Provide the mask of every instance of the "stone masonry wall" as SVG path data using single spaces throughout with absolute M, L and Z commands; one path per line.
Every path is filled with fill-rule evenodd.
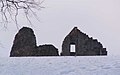
M 22 27 L 24 28 L 20 29 L 18 33 L 16 34 L 13 44 L 10 54 L 10 57 L 14 57 L 29 56 L 54 56 L 52 55 L 58 56 L 59 54 L 58 53 L 58 49 L 56 48 L 52 45 L 42 45 L 38 47 L 36 44 L 36 38 L 32 29 L 27 27 Z
M 101 43 L 96 40 L 98 39 L 89 38 L 88 35 L 87 36 L 84 32 L 83 34 L 79 29 L 76 28 L 78 27 L 74 27 L 73 29 L 65 38 L 62 45 L 62 51 L 61 55 L 64 56 L 70 56 L 72 54 L 73 55 L 74 53 L 74 56 L 91 56 L 95 55 L 93 56 L 98 55 L 107 55 L 107 52 L 105 47 L 104 49 Z M 70 51 L 70 45 L 73 44 L 75 45 L 75 51 L 76 49 L 75 53 L 71 52 Z

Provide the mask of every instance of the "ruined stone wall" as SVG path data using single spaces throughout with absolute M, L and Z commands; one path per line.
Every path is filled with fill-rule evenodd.
M 101 43 L 97 41 L 97 39 L 90 38 L 89 36 L 84 33 L 83 33 L 78 29 L 76 28 L 78 27 L 74 27 L 73 29 L 65 38 L 62 45 L 62 50 L 61 55 L 64 56 L 86 56 L 101 55 L 107 55 L 107 52 L 105 47 L 104 49 Z M 54 46 L 50 44 L 46 45 L 42 45 L 38 46 L 36 44 L 36 38 L 32 29 L 27 27 L 22 27 L 24 28 L 20 29 L 18 33 L 16 34 L 13 44 L 10 54 L 10 57 L 14 57 L 29 56 L 59 56 L 59 54 L 58 49 Z M 71 44 L 75 45 L 75 52 L 71 52 L 70 49 L 70 45 L 73 45 Z
M 59 54 L 58 53 L 58 49 L 56 48 L 52 45 L 42 45 L 38 47 L 36 44 L 36 38 L 32 29 L 27 27 L 22 27 L 24 28 L 20 29 L 18 33 L 16 34 L 13 44 L 10 54 L 10 57 L 14 57 L 27 56 L 54 56 L 52 55 L 58 56 Z
M 32 29 L 26 27 L 22 27 L 24 28 L 20 29 L 18 33 L 16 34 L 15 39 L 13 43 L 12 49 L 10 53 L 11 58 L 13 56 L 30 56 L 34 54 L 33 52 L 35 51 L 36 43 L 36 38 Z
M 95 39 L 87 37 L 89 36 L 87 35 L 84 33 L 82 33 L 79 29 L 78 30 L 76 26 L 74 29 L 73 27 L 73 29 L 65 38 L 62 45 L 62 51 L 61 55 L 66 56 L 70 56 L 71 54 L 70 49 L 70 45 L 73 44 L 76 46 L 75 51 L 76 49 L 75 53 L 72 53 L 72 55 L 75 54 L 75 56 L 79 56 L 94 55 L 107 55 L 107 53 L 106 48 L 103 48 L 102 44 Z
M 58 51 L 59 50 L 52 45 L 40 45 L 38 48 L 36 55 L 39 56 L 59 56 Z

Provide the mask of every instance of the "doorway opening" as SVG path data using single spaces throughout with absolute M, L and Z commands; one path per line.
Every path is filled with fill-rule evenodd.
M 75 56 L 76 48 L 75 49 L 75 44 L 71 44 L 70 47 L 70 54 L 71 56 Z

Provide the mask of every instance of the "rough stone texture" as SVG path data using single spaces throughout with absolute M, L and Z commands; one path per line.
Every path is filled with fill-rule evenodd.
M 107 53 L 106 48 L 103 48 L 102 44 L 95 39 L 91 38 L 89 38 L 86 34 L 81 32 L 77 27 L 74 27 L 73 29 L 65 38 L 62 45 L 62 51 L 61 55 L 64 56 L 86 56 L 90 55 L 88 56 L 99 55 L 107 55 Z M 13 43 L 12 49 L 10 53 L 10 57 L 14 57 L 29 56 L 59 56 L 58 51 L 58 49 L 54 47 L 54 46 L 50 44 L 51 45 L 43 45 L 37 46 L 36 43 L 36 38 L 32 29 L 27 27 L 22 27 L 24 28 L 20 29 L 18 33 L 16 34 L 15 39 Z M 71 52 L 70 49 L 70 45 L 73 45 L 71 44 L 75 45 L 75 52 Z
M 56 48 L 52 45 L 45 45 L 37 47 L 36 44 L 36 38 L 32 29 L 27 27 L 22 27 L 24 28 L 20 29 L 18 33 L 16 34 L 15 39 L 13 43 L 12 49 L 10 53 L 10 57 L 15 57 L 19 56 L 17 57 L 24 56 L 51 56 L 56 55 L 57 57 L 58 53 L 58 49 Z
M 35 54 L 38 56 L 59 56 L 58 51 L 59 50 L 52 45 L 40 45 L 38 48 L 38 52 Z
M 30 56 L 34 54 L 33 52 L 35 51 L 36 43 L 36 38 L 32 29 L 31 28 L 23 27 L 24 28 L 20 29 L 18 33 L 16 34 L 15 39 L 13 43 L 12 49 L 10 54 L 11 58 L 13 56 Z
M 83 33 L 78 29 L 76 28 L 78 27 L 74 27 L 73 29 L 65 38 L 62 45 L 62 51 L 61 55 L 64 56 L 71 56 L 69 55 L 76 56 L 86 56 L 90 55 L 88 56 L 99 55 L 107 55 L 107 53 L 106 48 L 103 48 L 102 44 L 95 39 L 87 37 L 89 36 L 87 35 L 84 33 Z M 75 46 L 75 52 L 70 52 L 70 45 L 71 45 L 74 44 Z

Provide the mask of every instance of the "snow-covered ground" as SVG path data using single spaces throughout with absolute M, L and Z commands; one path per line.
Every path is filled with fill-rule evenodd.
M 12 58 L 0 58 L 0 75 L 120 75 L 120 56 L 100 56 L 102 57 L 96 56 L 88 56 L 84 57 L 86 56 L 82 56 L 80 57 L 28 57 L 24 58 L 26 57 L 14 58 L 16 57 Z

